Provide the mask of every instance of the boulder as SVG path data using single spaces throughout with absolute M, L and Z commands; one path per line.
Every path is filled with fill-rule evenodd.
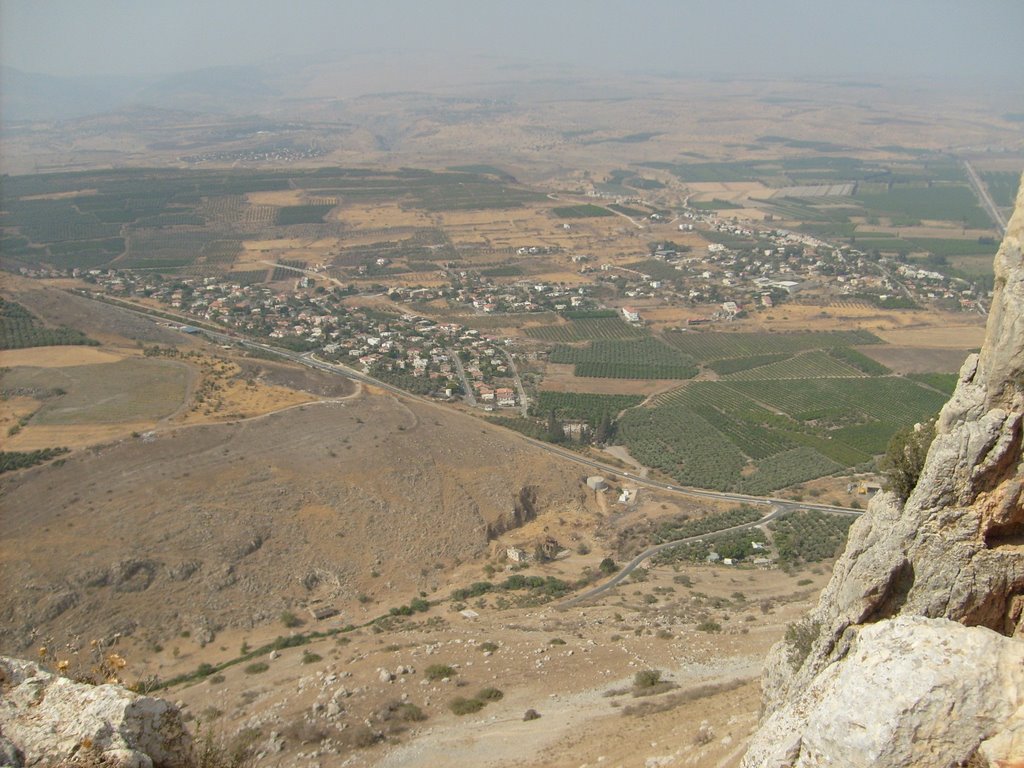
M 137 768 L 178 768 L 189 763 L 191 755 L 191 740 L 177 708 L 166 700 L 136 694 L 118 685 L 88 685 L 46 672 L 35 663 L 0 656 L 0 729 L 5 743 L 0 744 L 0 755 L 19 754 L 24 766 L 46 765 L 70 758 L 83 750 L 94 752 L 110 765 Z

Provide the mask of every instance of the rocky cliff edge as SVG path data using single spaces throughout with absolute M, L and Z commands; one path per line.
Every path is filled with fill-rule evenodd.
M 995 262 L 995 291 L 982 350 L 965 361 L 953 396 L 941 412 L 921 477 L 904 505 L 893 494 L 878 495 L 851 529 L 847 546 L 816 608 L 773 648 L 765 665 L 763 718 L 743 761 L 744 768 L 803 766 L 1024 766 L 1024 492 L 1022 421 L 1024 412 L 1024 182 Z

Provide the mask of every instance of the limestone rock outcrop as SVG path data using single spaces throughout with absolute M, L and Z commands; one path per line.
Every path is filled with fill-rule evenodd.
M 1007 746 L 1024 749 L 1024 644 L 980 628 L 969 628 L 948 620 L 906 616 L 866 626 L 858 633 L 843 663 L 829 665 L 798 698 L 795 709 L 807 711 L 802 730 L 795 732 L 787 710 L 778 710 L 762 724 L 759 753 L 747 755 L 755 764 L 808 766 L 841 765 L 853 767 L 959 765 L 982 750 L 1003 757 Z
M 177 708 L 165 700 L 133 693 L 118 685 L 88 685 L 46 672 L 31 662 L 0 656 L 0 759 L 10 766 L 50 766 L 92 752 L 107 765 L 128 768 L 175 768 L 190 764 L 191 740 Z
M 863 695 L 844 738 L 825 725 L 829 703 L 840 701 L 834 686 L 850 686 L 850 697 L 858 696 L 856 666 L 865 643 L 890 658 L 894 676 L 924 672 L 939 663 L 940 655 L 914 656 L 914 633 L 948 634 L 951 645 L 960 629 L 945 623 L 903 624 L 905 617 L 949 620 L 992 636 L 992 641 L 1024 647 L 1024 459 L 1021 454 L 1024 415 L 1024 184 L 995 263 L 996 287 L 981 355 L 971 355 L 962 367 L 955 392 L 941 412 L 919 482 L 904 504 L 891 493 L 876 497 L 850 531 L 847 547 L 816 607 L 768 656 L 764 678 L 764 718 L 743 762 L 745 768 L 819 765 L 950 766 L 961 764 L 949 754 L 907 757 L 880 753 L 873 763 L 852 760 L 864 730 L 879 732 L 895 714 L 885 707 L 887 694 Z M 961 671 L 978 686 L 996 680 L 988 695 L 991 723 L 1000 720 L 1017 693 L 995 658 L 982 657 Z M 995 732 L 978 724 L 972 749 L 965 753 L 979 765 L 1024 765 L 1024 748 L 1018 735 L 981 747 Z M 940 740 L 940 734 L 929 730 L 930 695 L 926 692 L 915 705 L 899 711 L 900 727 L 917 728 L 931 740 Z M 960 705 L 955 697 L 939 725 L 952 723 Z

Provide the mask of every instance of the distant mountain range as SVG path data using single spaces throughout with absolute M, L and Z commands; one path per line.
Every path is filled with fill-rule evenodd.
M 255 67 L 219 67 L 155 77 L 105 76 L 77 77 L 62 77 L 27 72 L 11 67 L 0 67 L 0 120 L 6 123 L 72 119 L 132 107 L 148 107 L 223 112 L 245 109 L 254 104 L 280 95 L 279 91 L 268 84 L 267 72 Z

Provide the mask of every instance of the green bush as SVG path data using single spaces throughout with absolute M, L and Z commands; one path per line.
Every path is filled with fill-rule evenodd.
M 650 688 L 658 685 L 661 680 L 661 670 L 650 669 L 639 671 L 634 675 L 634 687 L 639 689 Z
M 482 701 L 497 701 L 502 699 L 504 694 L 501 690 L 493 687 L 487 687 L 478 692 L 476 698 Z
M 788 646 L 787 653 L 787 660 L 794 670 L 798 670 L 803 664 L 820 632 L 820 623 L 806 619 L 787 626 L 785 640 Z
M 879 468 L 887 480 L 887 489 L 895 493 L 904 502 L 916 486 L 921 473 L 928 450 L 935 435 L 934 422 L 930 422 L 917 429 L 909 427 L 898 430 L 890 440 L 885 454 L 879 462 Z
M 265 672 L 269 669 L 269 664 L 262 662 L 255 662 L 246 666 L 243 671 L 247 674 L 257 674 Z
M 429 681 L 438 681 L 447 678 L 453 678 L 456 674 L 456 670 L 451 666 L 439 664 L 435 664 L 427 667 L 425 671 L 425 675 Z
M 459 715 L 464 715 L 474 713 L 479 711 L 485 706 L 485 702 L 475 698 L 468 699 L 463 697 L 457 697 L 450 702 L 449 707 L 454 714 Z

